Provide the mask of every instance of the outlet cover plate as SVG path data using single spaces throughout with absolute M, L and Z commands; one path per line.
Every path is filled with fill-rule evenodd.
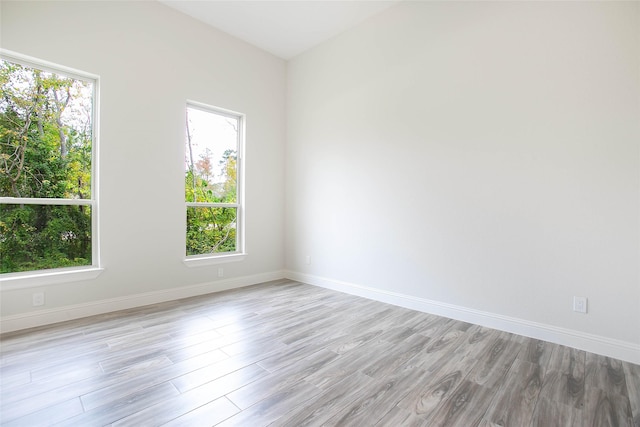
M 573 303 L 573 311 L 581 313 L 587 313 L 587 299 L 586 297 L 582 297 L 574 296 Z
M 45 298 L 44 293 L 40 292 L 32 294 L 32 306 L 43 306 L 45 302 Z

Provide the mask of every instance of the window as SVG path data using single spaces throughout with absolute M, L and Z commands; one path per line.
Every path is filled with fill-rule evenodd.
M 188 103 L 186 111 L 185 164 L 186 240 L 186 259 L 208 258 L 229 259 L 229 255 L 241 255 L 243 251 L 242 172 L 242 159 L 243 115 L 195 103 Z
M 0 272 L 4 278 L 55 269 L 76 270 L 80 267 L 98 267 L 95 158 L 97 78 L 61 67 L 13 54 L 3 53 L 0 57 Z

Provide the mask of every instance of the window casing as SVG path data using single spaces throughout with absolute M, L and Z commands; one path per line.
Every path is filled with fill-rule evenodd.
M 87 279 L 99 275 L 97 156 L 98 77 L 54 64 L 2 50 L 0 54 L 0 82 L 1 86 L 0 111 L 0 275 L 3 289 Z
M 240 260 L 244 257 L 243 163 L 244 129 L 244 115 L 191 101 L 186 106 L 185 165 L 185 196 L 186 230 L 185 261 L 189 266 Z

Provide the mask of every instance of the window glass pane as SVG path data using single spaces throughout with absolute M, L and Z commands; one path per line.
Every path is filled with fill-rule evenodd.
M 187 133 L 185 143 L 185 201 L 190 202 L 237 203 L 237 159 L 239 135 L 239 118 L 216 113 L 189 106 L 187 110 Z
M 212 253 L 231 252 L 236 252 L 236 235 L 237 231 L 236 222 L 238 208 L 187 207 L 187 236 L 186 251 L 187 255 L 196 255 Z
M 60 198 L 91 199 L 91 177 L 93 117 L 93 83 L 13 63 L 3 59 L 0 62 L 0 196 L 30 198 Z
M 32 205 L 2 204 L 0 208 L 0 273 L 6 273 L 76 266 L 92 265 L 91 212 L 90 206 Z

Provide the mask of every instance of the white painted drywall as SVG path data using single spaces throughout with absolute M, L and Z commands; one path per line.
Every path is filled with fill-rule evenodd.
M 285 109 L 285 65 L 284 61 L 156 2 L 18 2 L 2 1 L 0 47 L 98 75 L 101 85 L 100 150 L 100 213 L 103 274 L 94 280 L 21 290 L 3 291 L 1 313 L 5 317 L 70 306 L 84 307 L 88 304 L 181 287 L 189 288 L 203 283 L 229 280 L 282 270 L 284 259 L 283 238 Z M 242 262 L 193 268 L 183 265 L 185 216 L 183 181 L 184 113 L 187 99 L 246 113 L 246 248 L 249 256 Z M 31 308 L 31 294 L 37 290 L 46 292 L 46 306 Z M 217 267 L 224 267 L 224 280 L 217 277 Z
M 639 223 L 640 215 L 640 8 L 639 2 L 403 2 L 350 31 L 290 61 L 288 65 L 286 189 L 286 263 L 292 272 L 363 286 L 622 341 L 638 348 L 640 337 Z M 589 297 L 588 315 L 571 312 L 573 295 Z
M 490 313 L 621 340 L 637 347 L 640 342 L 639 224 L 640 170 L 640 6 L 636 3 L 570 3 L 405 2 L 289 63 L 285 116 L 285 62 L 153 2 L 1 2 L 0 47 L 101 75 L 101 224 L 104 273 L 95 280 L 1 293 L 3 318 L 45 312 L 41 318 L 60 319 L 66 306 L 86 315 L 97 305 L 116 308 L 132 294 L 135 301 L 151 301 L 163 292 L 172 296 L 212 281 L 232 285 L 283 268 L 283 235 L 286 231 L 286 267 L 292 271 Z M 247 113 L 247 260 L 225 266 L 225 279 L 217 279 L 217 267 L 186 268 L 182 262 L 182 113 L 187 98 Z M 589 297 L 588 315 L 570 312 L 572 295 Z M 31 293 L 45 290 L 47 305 L 31 308 Z M 288 141 L 285 153 L 285 117 Z

